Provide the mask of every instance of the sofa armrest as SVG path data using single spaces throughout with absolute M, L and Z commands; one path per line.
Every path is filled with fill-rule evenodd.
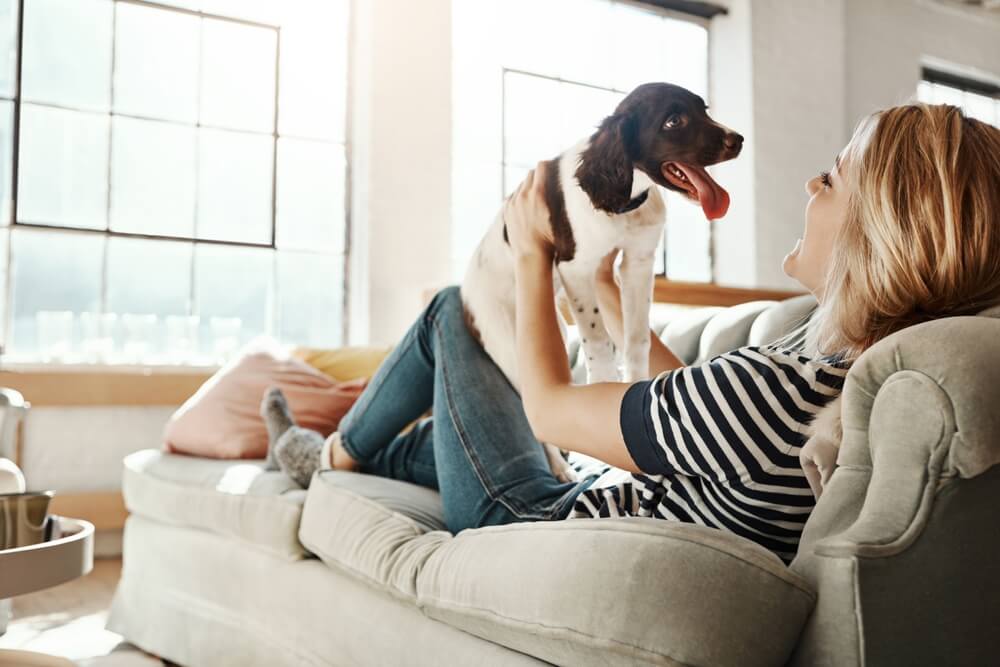
M 857 519 L 840 533 L 829 534 L 815 543 L 815 554 L 822 556 L 888 557 L 904 550 L 923 532 L 937 492 L 952 481 L 976 477 L 1000 461 L 1000 411 L 996 410 L 1000 388 L 1000 320 L 981 317 L 952 317 L 908 328 L 876 344 L 856 362 L 845 383 L 843 409 L 844 439 L 830 491 L 837 494 L 839 476 L 857 491 L 857 473 L 871 475 Z

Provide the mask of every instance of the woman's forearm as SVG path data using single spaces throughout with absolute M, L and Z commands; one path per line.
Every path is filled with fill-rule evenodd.
M 601 311 L 601 316 L 607 330 L 618 349 L 622 349 L 624 336 L 620 288 L 613 281 L 597 279 L 595 288 L 597 300 Z M 683 367 L 684 363 L 671 352 L 654 331 L 650 330 L 649 368 L 651 376 L 655 376 L 665 371 Z
M 536 438 L 562 448 L 583 453 L 620 468 L 634 472 L 640 472 L 625 445 L 619 425 L 619 408 L 628 385 L 621 383 L 601 383 L 583 386 L 572 386 L 568 360 L 557 320 L 552 279 L 553 270 L 551 257 L 528 255 L 518 257 L 516 267 L 516 337 L 519 384 L 526 415 Z
M 571 384 L 571 375 L 554 305 L 553 270 L 551 259 L 547 255 L 518 255 L 516 262 L 516 339 L 518 358 L 520 389 L 529 421 L 535 416 L 546 392 L 556 387 Z

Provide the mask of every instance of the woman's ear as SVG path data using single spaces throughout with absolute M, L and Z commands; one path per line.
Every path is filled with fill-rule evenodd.
M 633 163 L 629 155 L 629 147 L 633 141 L 632 121 L 628 114 L 618 113 L 606 118 L 601 124 L 597 132 L 591 137 L 589 147 L 582 152 L 580 163 L 575 173 L 579 185 L 588 196 L 595 208 L 611 213 L 616 213 L 625 207 L 630 200 L 633 181 Z

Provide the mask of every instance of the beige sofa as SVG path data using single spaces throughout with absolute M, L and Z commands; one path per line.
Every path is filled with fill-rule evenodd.
M 994 516 L 1000 488 L 1000 320 L 980 317 L 948 319 L 911 328 L 880 343 L 854 365 L 845 388 L 845 436 L 836 473 L 806 527 L 800 554 L 789 568 L 758 545 L 721 531 L 651 519 L 610 519 L 522 524 L 465 531 L 454 536 L 444 531 L 439 495 L 430 490 L 391 480 L 332 470 L 315 476 L 308 493 L 255 462 L 210 461 L 143 450 L 125 459 L 123 490 L 131 515 L 126 526 L 123 575 L 108 625 L 138 646 L 188 667 L 227 665 L 713 665 L 990 664 L 1000 655 L 995 619 L 1000 618 L 1000 562 Z M 805 298 L 689 312 L 672 318 L 661 334 L 684 361 L 698 361 L 741 345 L 768 342 L 809 313 L 813 303 Z

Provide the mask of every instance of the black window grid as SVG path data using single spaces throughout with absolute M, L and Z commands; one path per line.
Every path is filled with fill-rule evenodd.
M 103 234 L 108 237 L 174 241 L 243 247 L 275 249 L 277 210 L 277 138 L 297 138 L 279 133 L 279 111 L 281 26 L 156 3 L 149 0 L 113 0 L 112 7 L 110 98 L 108 111 L 99 111 L 67 105 L 32 101 L 24 102 L 21 95 L 23 63 L 23 33 L 25 0 L 19 0 L 17 22 L 17 63 L 15 80 L 13 129 L 12 133 L 11 206 L 11 226 L 16 227 Z M 130 232 L 112 229 L 110 220 L 112 153 L 115 117 L 135 119 L 197 129 L 215 129 L 259 136 L 268 135 L 272 137 L 270 242 L 266 243 L 199 237 L 197 233 L 197 208 L 194 213 L 194 232 L 192 236 Z M 117 8 L 120 4 L 128 4 L 152 8 L 157 10 L 198 17 L 200 32 L 204 20 L 216 20 L 238 25 L 271 30 L 275 32 L 274 93 L 274 118 L 270 132 L 250 130 L 230 126 L 202 123 L 200 117 L 200 84 L 198 88 L 198 119 L 193 123 L 115 111 L 115 72 L 117 33 Z M 107 194 L 104 229 L 87 228 L 35 220 L 20 220 L 18 213 L 18 191 L 21 111 L 23 103 L 79 113 L 108 116 L 109 122 L 107 172 Z M 195 175 L 195 202 L 198 196 L 198 179 Z M 196 157 L 195 170 L 199 166 Z
M 16 22 L 16 64 L 13 96 L 0 95 L 0 100 L 13 102 L 13 119 L 11 141 L 10 206 L 9 229 L 20 228 L 79 234 L 101 235 L 107 239 L 118 238 L 190 243 L 193 250 L 196 245 L 215 245 L 276 250 L 278 139 L 306 140 L 310 142 L 344 146 L 346 158 L 344 192 L 345 214 L 345 242 L 342 257 L 344 271 L 341 339 L 346 341 L 348 334 L 350 247 L 350 150 L 347 142 L 279 132 L 280 90 L 281 26 L 165 4 L 151 0 L 113 0 L 111 68 L 109 110 L 101 111 L 51 103 L 28 101 L 32 105 L 89 114 L 109 116 L 106 218 L 105 229 L 99 229 L 18 219 L 18 196 L 23 63 L 23 47 L 25 0 L 18 0 Z M 160 122 L 179 126 L 220 130 L 272 137 L 271 219 L 269 243 L 264 243 L 197 237 L 197 211 L 194 220 L 195 234 L 191 236 L 139 233 L 111 229 L 110 209 L 111 193 L 111 167 L 114 117 Z M 114 111 L 114 79 L 117 6 L 123 3 L 198 17 L 202 20 L 216 20 L 244 26 L 273 30 L 275 34 L 274 95 L 274 118 L 270 132 L 249 130 L 221 125 L 200 123 L 200 97 L 197 122 L 192 123 Z M 6 272 L 6 290 L 1 355 L 9 340 L 12 321 L 13 287 L 11 274 L 13 239 L 7 243 Z M 105 244 L 102 266 L 101 313 L 107 309 L 107 248 Z M 195 262 L 192 256 L 189 304 L 193 310 L 196 301 Z M 296 247 L 295 252 L 329 253 Z M 350 113 L 346 117 L 345 133 L 350 129 Z M 195 182 L 195 202 L 198 195 L 196 177 Z M 273 284 L 277 289 L 277 276 L 273 275 Z M 276 262 L 272 269 L 277 274 Z

